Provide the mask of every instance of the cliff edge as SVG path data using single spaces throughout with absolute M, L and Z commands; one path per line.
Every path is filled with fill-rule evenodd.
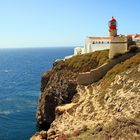
M 93 53 L 82 55 L 76 56 L 72 58 L 68 59 L 64 61 L 55 62 L 51 70 L 44 73 L 42 77 L 41 84 L 41 95 L 39 98 L 38 107 L 36 116 L 37 118 L 37 122 L 40 127 L 47 128 L 54 120 L 56 116 L 55 109 L 57 106 L 66 104 L 72 102 L 73 97 L 77 92 L 77 79 L 76 81 L 79 72 L 85 72 L 97 67 L 101 65 L 107 61 L 108 59 L 108 50 L 103 50 L 105 51 L 98 51 Z
M 77 56 L 67 60 L 54 63 L 52 70 L 44 74 L 42 78 L 41 95 L 39 101 L 37 115 L 37 120 L 39 125 L 45 127 L 50 124 L 50 128 L 47 132 L 43 131 L 33 136 L 31 140 L 35 140 L 40 140 L 44 139 L 53 140 L 92 140 L 94 139 L 99 140 L 103 139 L 107 140 L 126 139 L 140 139 L 140 84 L 140 52 L 136 53 L 135 55 L 128 59 L 123 62 L 116 65 L 110 70 L 106 74 L 102 79 L 95 83 L 91 84 L 87 86 L 83 86 L 77 85 L 76 80 L 79 72 L 85 72 L 98 67 L 108 61 L 108 51 L 107 50 L 103 51 L 99 51 L 88 54 Z

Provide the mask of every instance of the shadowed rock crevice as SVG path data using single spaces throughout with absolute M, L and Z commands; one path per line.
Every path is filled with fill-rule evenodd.
M 66 78 L 65 77 L 65 73 L 61 72 L 59 72 L 54 73 L 52 72 L 50 76 L 49 74 L 49 79 L 47 74 L 46 81 L 44 76 L 42 82 L 42 87 L 41 88 L 43 92 L 42 93 L 39 99 L 38 106 L 37 117 L 37 121 L 39 126 L 45 128 L 43 127 L 47 125 L 45 124 L 51 124 L 52 122 L 55 118 L 55 110 L 56 106 L 63 104 L 69 103 L 71 102 L 73 97 L 77 91 L 76 89 L 77 85 L 75 81 L 74 80 L 70 80 Z M 43 84 L 46 84 L 45 87 Z

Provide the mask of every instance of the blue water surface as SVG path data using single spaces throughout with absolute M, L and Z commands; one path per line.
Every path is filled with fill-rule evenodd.
M 40 93 L 40 84 L 41 76 L 44 72 L 52 67 L 52 63 L 57 59 L 63 58 L 64 56 L 71 55 L 73 52 L 73 47 L 66 47 L 64 48 L 61 47 L 57 48 L 32 48 L 24 49 L 26 48 L 14 49 L 0 49 L 0 140 L 29 140 L 29 138 L 37 131 L 35 115 L 37 106 L 38 97 Z

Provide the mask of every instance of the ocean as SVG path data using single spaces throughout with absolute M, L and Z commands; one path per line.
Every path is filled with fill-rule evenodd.
M 73 54 L 73 47 L 61 47 L 53 48 L 55 47 L 49 48 L 23 48 L 15 49 L 17 48 L 7 49 L 0 49 L 0 140 L 29 140 L 29 139 L 38 129 L 36 125 L 36 121 L 35 117 L 38 99 L 38 97 L 40 94 L 40 83 L 42 74 L 46 71 L 51 68 L 53 63 L 56 59 L 60 59 L 65 57 L 65 56 Z

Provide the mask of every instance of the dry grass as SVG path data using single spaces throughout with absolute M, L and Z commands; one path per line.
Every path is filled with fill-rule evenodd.
M 69 68 L 74 70 L 75 71 L 81 72 L 82 71 L 88 71 L 94 68 L 96 68 L 101 65 L 107 62 L 108 60 L 108 50 L 103 50 L 101 51 L 97 51 L 90 53 L 81 55 L 75 56 L 71 58 L 66 60 L 65 62 L 66 64 Z
M 125 61 L 119 64 L 118 64 L 111 69 L 103 78 L 101 81 L 101 85 L 103 90 L 105 90 L 111 83 L 112 82 L 113 82 L 115 76 L 121 72 L 124 72 L 130 68 L 136 67 L 139 63 L 140 65 L 140 53 L 137 53 L 136 55 Z
M 104 126 L 99 124 L 99 125 L 94 128 L 91 129 L 84 132 L 80 135 L 76 137 L 72 137 L 68 139 L 71 140 L 139 140 L 140 138 L 140 131 L 139 122 L 135 121 L 137 120 L 131 119 L 127 120 L 126 118 L 122 118 L 121 120 L 115 120 L 114 118 L 113 122 L 108 124 L 108 126 Z
M 83 72 L 90 71 L 90 70 L 98 67 L 99 66 L 100 66 L 108 61 L 108 50 L 102 50 L 100 51 L 96 51 L 94 52 L 81 55 L 73 56 L 72 58 L 68 59 L 67 59 L 64 61 L 62 61 L 56 62 L 55 66 L 52 68 L 57 71 L 63 70 L 65 69 L 70 70 L 74 72 Z

